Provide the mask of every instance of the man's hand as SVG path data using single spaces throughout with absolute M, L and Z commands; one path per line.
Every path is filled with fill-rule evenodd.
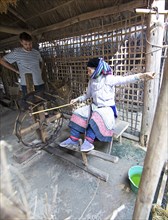
M 0 60 L 0 64 L 6 68 L 20 75 L 18 70 L 12 65 L 5 60 L 3 59 L 5 58 L 1 58 Z

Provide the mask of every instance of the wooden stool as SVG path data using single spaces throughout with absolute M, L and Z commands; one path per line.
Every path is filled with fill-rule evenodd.
M 113 138 L 114 138 L 118 139 L 119 137 L 119 142 L 122 143 L 122 135 L 127 128 L 128 128 L 129 124 L 128 122 L 117 119 L 116 122 L 116 123 L 113 135 L 112 140 L 109 145 L 109 149 L 108 152 L 110 155 L 112 148 L 113 142 Z

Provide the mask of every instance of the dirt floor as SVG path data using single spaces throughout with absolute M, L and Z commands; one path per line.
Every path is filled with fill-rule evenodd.
M 136 198 L 136 194 L 131 191 L 127 174 L 130 167 L 134 165 L 143 165 L 145 154 L 145 152 L 138 144 L 127 139 L 123 139 L 123 145 L 116 141 L 113 144 L 112 155 L 118 156 L 120 160 L 116 164 L 94 157 L 89 156 L 89 164 L 109 174 L 109 178 L 107 182 L 105 182 L 88 173 L 72 164 L 42 150 L 37 151 L 34 155 L 25 162 L 21 164 L 17 163 L 13 157 L 19 149 L 23 147 L 23 146 L 17 139 L 13 132 L 14 123 L 18 112 L 5 107 L 0 106 L 0 124 L 1 146 L 5 146 L 7 159 L 11 176 L 11 180 L 14 191 L 18 191 L 18 197 L 24 197 L 28 203 L 31 219 L 41 220 L 46 219 L 65 220 L 63 219 L 80 220 L 103 220 L 107 219 L 126 220 L 131 220 L 134 208 Z M 59 136 L 59 140 L 65 138 L 68 134 L 68 130 L 63 128 Z M 96 143 L 96 149 L 99 150 L 105 151 L 107 146 L 101 143 Z M 119 212 L 113 212 L 118 209 L 122 211 Z M 1 177 L 1 182 L 4 180 Z M 114 216 L 116 213 L 116 219 Z

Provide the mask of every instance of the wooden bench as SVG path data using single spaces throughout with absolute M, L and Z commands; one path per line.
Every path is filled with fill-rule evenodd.
M 128 122 L 120 120 L 121 119 L 117 119 L 116 122 L 116 123 L 113 135 L 112 140 L 109 144 L 108 151 L 107 149 L 107 153 L 104 153 L 100 152 L 100 154 L 104 154 L 104 158 L 102 157 L 99 158 L 105 159 L 108 155 L 112 156 L 113 157 L 113 161 L 111 161 L 115 163 L 118 162 L 118 157 L 117 157 L 110 155 L 111 153 L 113 142 L 114 137 L 115 139 L 119 139 L 119 142 L 122 143 L 122 135 L 127 128 L 128 128 L 129 124 Z M 85 165 L 87 166 L 88 162 L 87 161 L 87 155 L 91 155 L 97 156 L 98 151 L 93 150 L 87 153 L 82 152 L 82 157 Z M 96 152 L 96 155 L 95 154 L 94 152 Z M 107 156 L 105 156 L 106 154 Z
M 109 145 L 109 148 L 108 153 L 110 154 L 112 149 L 113 141 L 114 137 L 116 139 L 119 139 L 119 142 L 122 143 L 122 135 L 127 128 L 128 128 L 129 124 L 128 122 L 120 120 L 121 119 L 118 119 L 117 118 L 116 123 L 113 136 L 112 140 Z
M 113 163 L 117 163 L 119 159 L 117 156 L 110 155 L 112 147 L 113 141 L 113 139 L 109 145 L 110 148 L 108 153 L 101 152 L 96 150 L 92 150 L 88 152 L 81 152 L 77 147 L 77 149 L 73 147 L 71 149 L 70 147 L 66 148 L 61 148 L 59 145 L 59 143 L 53 143 L 53 147 L 52 144 L 43 149 L 46 151 L 72 163 L 73 164 L 78 167 L 93 175 L 102 180 L 107 181 L 109 176 L 109 174 L 98 169 L 89 164 L 87 158 L 88 156 L 92 156 L 103 159 L 103 160 L 108 161 Z M 114 136 L 115 138 L 119 138 L 119 141 L 122 142 L 122 135 L 124 131 L 128 128 L 129 124 L 128 122 L 120 121 L 122 120 L 117 120 L 114 132 Z M 77 157 L 75 156 L 77 155 L 73 155 L 71 151 L 76 151 L 76 153 L 82 154 L 82 160 Z

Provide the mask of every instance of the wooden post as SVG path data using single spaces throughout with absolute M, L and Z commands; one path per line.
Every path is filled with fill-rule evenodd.
M 148 147 L 144 163 L 144 167 L 142 175 L 135 206 L 134 211 L 133 218 L 134 220 L 141 219 L 147 220 L 149 216 L 151 209 L 153 200 L 157 187 L 162 170 L 165 162 L 168 157 L 167 152 L 168 154 L 167 148 L 168 140 L 167 142 L 168 126 L 168 57 L 165 63 L 165 67 L 161 89 L 156 109 L 156 111 L 149 141 L 149 147 Z
M 83 153 L 82 151 L 82 158 L 85 166 L 89 165 L 88 164 L 86 153 Z
M 35 122 L 37 120 L 39 120 L 39 122 L 42 127 L 38 128 L 36 131 L 36 132 L 38 136 L 42 141 L 43 142 L 45 142 L 47 137 L 47 133 L 44 128 L 42 124 L 46 119 L 45 118 L 45 114 L 43 113 L 41 113 L 35 116 L 34 117 Z M 35 91 L 32 75 L 31 73 L 26 73 L 25 76 L 27 89 L 27 93 L 29 93 L 33 91 Z M 34 108 L 34 111 L 42 110 L 44 109 L 43 106 L 38 106 L 40 107 Z
M 40 137 L 43 143 L 45 143 L 48 136 L 45 127 L 44 129 L 44 125 L 41 124 L 40 129 L 38 129 L 39 133 L 40 133 Z M 39 113 L 38 118 L 39 116 L 40 124 L 42 121 L 42 123 L 46 121 L 45 114 L 43 113 Z M 43 110 L 44 108 L 45 107 L 42 106 L 38 107 L 38 110 Z M 36 117 L 35 115 L 34 117 Z
M 152 46 L 155 45 L 162 46 L 163 42 L 164 28 L 164 14 L 150 14 L 149 17 L 147 29 L 147 39 L 146 46 L 147 50 L 146 57 L 146 71 L 155 72 L 156 76 L 154 80 L 151 80 L 147 82 L 145 82 L 144 89 L 144 105 L 141 130 L 140 141 L 142 146 L 148 146 L 148 143 L 152 125 L 158 97 L 159 91 L 160 66 L 161 62 L 162 49 L 158 50 L 157 51 L 158 47 Z M 158 11 L 166 9 L 165 8 L 165 0 L 155 0 L 152 5 L 152 7 L 157 7 Z M 156 51 L 152 53 L 151 51 Z
M 35 91 L 34 86 L 32 75 L 31 73 L 26 73 L 25 76 L 27 89 L 27 93 L 29 93 L 33 91 Z

